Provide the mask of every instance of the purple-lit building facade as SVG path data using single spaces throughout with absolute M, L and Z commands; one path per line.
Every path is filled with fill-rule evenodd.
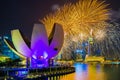
M 48 66 L 48 61 L 52 58 L 56 56 L 59 52 L 60 51 L 63 44 L 64 38 L 64 34 L 62 26 L 59 24 L 55 23 L 53 27 L 52 31 L 49 37 L 48 38 L 46 30 L 43 24 L 34 24 L 31 40 L 30 42 L 25 36 L 24 38 L 24 36 L 18 29 L 14 30 L 11 31 L 12 42 L 7 39 L 4 39 L 5 42 L 11 50 L 23 59 L 25 59 L 30 62 L 30 67 L 43 67 Z

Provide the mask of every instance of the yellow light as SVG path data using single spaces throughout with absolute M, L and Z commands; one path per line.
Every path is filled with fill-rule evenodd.
M 74 4 L 68 3 L 70 4 L 65 4 L 64 6 L 60 8 L 54 13 L 52 13 L 48 15 L 42 20 L 39 20 L 44 24 L 45 24 L 47 30 L 48 36 L 50 32 L 51 32 L 53 24 L 56 23 L 58 23 L 62 25 L 65 33 L 64 46 L 62 47 L 67 48 L 69 46 L 71 41 L 76 41 L 74 42 L 86 40 L 90 37 L 92 36 L 93 37 L 98 38 L 98 37 L 95 35 L 99 33 L 96 31 L 98 31 L 102 29 L 105 29 L 108 24 L 106 21 L 107 20 L 109 20 L 109 9 L 107 9 L 108 4 L 105 4 L 105 1 L 99 0 L 80 0 Z M 99 37 L 99 40 L 103 39 L 104 38 L 104 34 Z M 91 34 L 91 28 L 92 30 L 92 35 Z M 82 35 L 82 36 L 79 35 L 83 34 Z M 95 39 L 97 40 L 98 40 L 98 39 Z
M 80 0 L 75 4 L 67 4 L 65 5 L 53 14 L 54 13 L 47 15 L 49 16 L 47 16 L 42 20 L 41 20 L 45 25 L 47 29 L 48 33 L 49 34 L 51 30 L 54 23 L 59 23 L 63 26 L 64 30 L 65 31 L 67 35 L 79 35 L 81 33 L 89 34 L 85 36 L 89 36 L 90 35 L 91 27 L 93 31 L 95 31 L 99 29 L 101 29 L 105 27 L 107 25 L 105 21 L 109 19 L 109 16 L 108 11 L 110 10 L 105 8 L 108 6 L 108 5 L 103 2 L 105 1 L 91 0 Z M 93 33 L 94 35 L 94 32 Z

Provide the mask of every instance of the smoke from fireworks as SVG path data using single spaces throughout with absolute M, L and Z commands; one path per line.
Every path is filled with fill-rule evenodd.
M 94 46 L 93 44 L 92 47 L 93 53 L 95 53 L 95 51 L 99 49 L 100 51 L 101 49 L 101 54 L 106 57 L 112 58 L 115 57 L 113 58 L 118 58 L 119 57 L 120 59 L 120 52 L 119 54 L 120 50 L 120 35 L 119 37 L 120 33 L 119 30 L 120 32 L 120 24 L 119 24 L 115 22 L 109 22 L 109 26 L 105 28 L 107 29 L 104 29 L 104 32 L 106 33 L 101 33 L 107 35 L 101 40 L 103 41 L 95 40 Z

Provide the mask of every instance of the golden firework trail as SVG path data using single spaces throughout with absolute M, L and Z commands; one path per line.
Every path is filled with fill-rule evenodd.
M 64 44 L 63 47 L 65 52 L 66 50 L 68 54 L 69 53 L 71 49 L 70 46 L 72 43 L 73 42 L 81 42 L 88 39 L 89 37 L 93 37 L 97 40 L 99 41 L 106 37 L 104 30 L 108 24 L 106 21 L 109 20 L 109 9 L 107 8 L 108 4 L 105 4 L 105 1 L 99 0 L 77 0 L 79 1 L 73 4 L 69 3 L 64 5 L 64 6 L 60 8 L 55 12 L 48 15 L 42 20 L 39 20 L 44 24 L 45 24 L 47 30 L 48 36 L 50 32 L 51 32 L 53 24 L 56 23 L 58 23 L 62 25 L 64 30 L 65 36 L 64 34 L 65 38 Z M 76 43 L 75 47 L 77 45 Z M 92 29 L 92 33 L 91 31 Z M 99 35 L 101 36 L 98 36 Z
M 72 36 L 76 35 L 79 36 L 80 34 L 84 34 L 85 38 L 82 39 L 84 39 L 88 38 L 90 35 L 90 30 L 93 29 L 93 34 L 95 34 L 97 30 L 103 29 L 108 24 L 105 21 L 109 19 L 109 15 L 108 13 L 109 9 L 107 9 L 108 4 L 105 4 L 105 1 L 91 0 L 80 0 L 74 4 L 66 4 L 62 7 L 57 10 L 54 14 L 52 13 L 48 15 L 42 20 L 41 20 L 45 25 L 48 31 L 48 35 L 49 34 L 53 24 L 56 23 L 60 23 L 62 25 L 66 35 L 67 37 L 67 35 Z

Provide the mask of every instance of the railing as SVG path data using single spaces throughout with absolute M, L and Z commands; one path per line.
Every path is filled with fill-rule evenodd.
M 1 73 L 5 73 L 1 76 L 3 77 L 4 75 L 4 78 L 11 78 L 11 80 L 13 79 L 18 80 L 23 80 L 34 79 L 38 78 L 41 79 L 50 77 L 63 75 L 68 74 L 74 72 L 75 72 L 75 68 L 74 67 L 64 66 L 54 66 L 56 67 L 52 67 L 40 68 L 8 68 L 2 69 L 1 67 L 0 72 Z

